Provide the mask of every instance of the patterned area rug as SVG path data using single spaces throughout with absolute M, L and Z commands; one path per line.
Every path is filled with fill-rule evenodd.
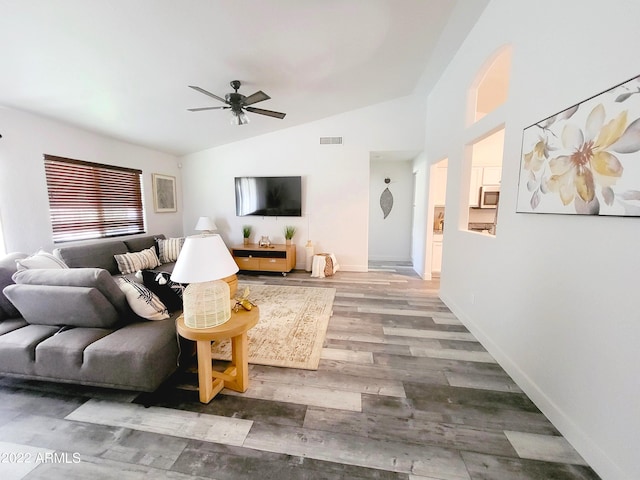
M 333 303 L 336 290 L 332 288 L 324 288 L 243 284 L 238 284 L 238 293 L 244 292 L 246 286 L 250 289 L 249 299 L 260 308 L 260 318 L 258 324 L 248 332 L 249 363 L 292 368 L 317 370 L 329 319 L 332 314 Z M 212 345 L 212 354 L 214 359 L 231 360 L 231 346 L 228 340 Z

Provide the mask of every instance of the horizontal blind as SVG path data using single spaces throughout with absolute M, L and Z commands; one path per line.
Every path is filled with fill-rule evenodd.
M 59 242 L 100 238 L 140 233 L 144 233 L 144 217 L 142 201 L 141 170 L 105 165 L 60 157 L 45 155 L 44 159 L 54 243 Z

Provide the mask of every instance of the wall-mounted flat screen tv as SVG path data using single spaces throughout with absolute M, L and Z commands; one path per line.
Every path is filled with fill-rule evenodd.
M 281 176 L 277 177 L 235 177 L 236 216 L 254 215 L 259 216 L 301 216 L 302 193 L 300 176 Z

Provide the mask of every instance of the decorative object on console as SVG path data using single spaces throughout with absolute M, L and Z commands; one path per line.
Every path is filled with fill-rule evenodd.
M 284 227 L 284 234 L 287 246 L 288 245 L 290 245 L 292 239 L 296 232 L 296 227 L 291 225 L 288 225 Z
M 640 188 L 640 75 L 526 128 L 523 132 L 522 153 L 516 211 L 520 213 L 544 213 L 613 216 L 640 216 L 640 202 L 638 192 Z
M 245 245 L 249 243 L 249 241 L 252 231 L 252 227 L 249 225 L 243 225 L 242 229 L 244 242 Z
M 152 173 L 154 206 L 155 211 L 159 213 L 164 213 L 177 212 L 176 189 L 176 178 L 172 176 Z
M 383 219 L 386 219 L 392 209 L 393 205 L 393 196 L 387 186 L 380 196 L 380 205 L 384 215 Z M 386 177 L 384 181 L 387 185 L 391 182 L 390 178 Z
M 204 235 L 211 234 L 218 228 L 214 222 L 210 217 L 203 216 L 199 218 L 195 228 L 196 231 L 202 231 Z
M 271 242 L 268 236 L 261 236 L 261 238 L 259 242 L 259 246 L 261 247 L 265 247 L 267 248 L 271 246 Z
M 231 318 L 230 292 L 229 285 L 221 279 L 233 275 L 238 271 L 238 267 L 219 234 L 205 236 L 195 236 L 187 237 L 184 245 L 171 276 L 172 281 L 185 284 L 189 284 L 183 292 L 184 320 L 186 325 L 191 328 L 208 328 L 223 324 Z

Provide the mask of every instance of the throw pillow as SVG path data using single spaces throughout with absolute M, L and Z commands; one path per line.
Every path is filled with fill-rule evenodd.
M 118 285 L 125 295 L 132 310 L 140 317 L 150 320 L 162 320 L 170 318 L 167 308 L 156 295 L 143 285 L 133 281 L 125 277 L 118 278 Z
M 182 310 L 183 306 L 183 298 L 182 300 L 183 286 L 178 283 L 171 281 L 169 272 L 164 272 L 149 270 L 143 270 L 142 275 L 144 285 L 157 295 L 166 306 L 170 312 L 178 310 Z
M 145 269 L 154 268 L 160 265 L 159 260 L 154 248 L 148 248 L 150 249 L 143 250 L 139 252 L 116 255 L 114 257 L 118 265 L 119 270 L 123 275 L 133 273 L 139 270 Z
M 16 260 L 17 270 L 20 271 L 30 269 L 65 269 L 69 267 L 64 262 L 53 255 L 40 249 L 38 252 L 26 258 Z
M 159 255 L 159 259 L 161 263 L 175 262 L 177 259 L 186 238 L 181 238 L 156 239 Z

